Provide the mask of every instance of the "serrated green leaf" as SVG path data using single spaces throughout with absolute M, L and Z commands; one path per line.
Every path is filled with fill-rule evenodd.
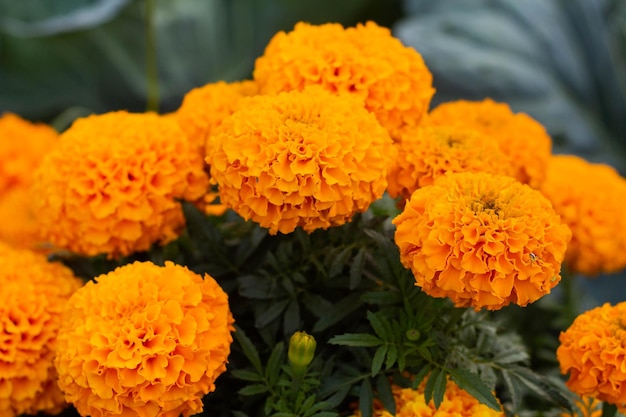
M 527 361 L 529 357 L 526 351 L 517 349 L 505 350 L 507 351 L 500 352 L 495 356 L 493 357 L 492 362 L 500 364 L 508 364 L 516 362 L 522 362 Z
M 259 300 L 268 300 L 273 299 L 280 295 L 276 286 L 270 278 L 251 274 L 249 275 L 243 275 L 238 277 L 237 280 L 239 287 L 239 294 L 244 297 Z
M 371 373 L 373 377 L 380 372 L 383 363 L 389 346 L 385 344 L 379 347 L 376 351 L 372 360 L 371 369 Z
M 396 345 L 392 344 L 390 344 L 388 350 L 386 359 L 385 364 L 385 369 L 390 369 L 395 363 L 398 357 L 398 350 Z
M 241 395 L 248 396 L 249 396 L 261 394 L 267 392 L 268 392 L 268 390 L 267 386 L 258 384 L 252 384 L 254 385 L 249 385 L 244 387 L 237 392 Z
M 382 403 L 384 409 L 388 411 L 392 415 L 396 415 L 396 405 L 394 397 L 392 391 L 391 385 L 387 376 L 381 373 L 376 379 L 376 387 L 379 399 Z
M 467 392 L 480 402 L 497 411 L 501 411 L 502 407 L 501 407 L 493 393 L 480 378 L 478 375 L 461 369 L 450 370 L 450 376 L 459 387 Z
M 521 383 L 527 387 L 537 395 L 553 402 L 563 407 L 563 408 L 572 409 L 572 402 L 561 390 L 550 381 L 535 373 L 531 370 L 520 366 L 516 366 L 511 369 L 519 379 Z
M 413 380 L 413 386 L 412 384 L 413 389 L 416 389 L 417 387 L 431 371 L 432 367 L 430 364 L 426 364 L 425 366 L 421 368 L 419 372 L 414 375 Z
M 369 311 L 367 313 L 367 318 L 369 322 L 377 336 L 383 340 L 388 341 L 392 340 L 393 336 L 391 333 L 391 329 L 385 317 Z
M 363 301 L 369 304 L 382 305 L 387 305 L 398 304 L 402 301 L 402 297 L 399 293 L 390 291 L 373 291 L 366 293 L 361 297 Z
M 521 383 L 515 375 L 511 375 L 508 371 L 504 370 L 501 374 L 505 386 L 511 400 L 512 406 L 515 412 L 520 405 L 523 395 L 523 391 Z
M 255 327 L 262 328 L 266 326 L 279 317 L 281 313 L 285 310 L 290 301 L 288 298 L 283 300 L 276 300 L 264 311 L 257 316 L 255 320 Z
M 270 385 L 274 384 L 279 379 L 281 366 L 284 362 L 284 342 L 279 342 L 272 351 L 268 360 L 264 375 L 269 381 Z
M 384 342 L 375 336 L 370 334 L 352 333 L 346 333 L 348 334 L 339 335 L 335 336 L 328 341 L 328 343 L 332 344 L 348 346 L 361 347 L 371 347 L 380 345 Z
M 352 251 L 352 247 L 346 247 L 337 253 L 334 257 L 330 265 L 328 272 L 329 278 L 334 278 L 340 274 L 347 263 Z
M 432 400 L 436 384 L 437 383 L 437 379 L 442 372 L 441 368 L 437 368 L 439 367 L 433 369 L 428 378 L 425 385 L 424 392 L 424 399 L 427 404 Z
M 363 305 L 357 292 L 348 296 L 332 306 L 315 324 L 312 330 L 314 333 L 323 331 L 327 329 L 331 326 L 343 320 L 347 316 Z
M 359 408 L 362 417 L 373 417 L 373 392 L 370 380 L 366 378 L 361 384 L 359 394 Z
M 258 373 L 262 375 L 263 373 L 263 369 L 259 355 L 257 349 L 245 333 L 239 326 L 235 325 L 235 330 L 234 334 L 237 341 L 242 348 L 244 354 L 248 359 Z
M 358 252 L 352 261 L 350 268 L 350 272 L 349 289 L 353 290 L 358 287 L 361 282 L 362 277 L 363 273 L 363 269 L 365 264 L 365 256 L 366 250 L 363 246 Z
M 300 328 L 300 308 L 298 303 L 296 299 L 292 299 L 289 303 L 287 307 L 283 316 L 283 331 L 285 335 L 291 335 Z
M 232 371 L 231 370 L 232 375 L 237 378 L 240 379 L 251 382 L 260 382 L 264 380 L 264 377 L 256 372 L 244 369 L 236 369 Z
M 314 314 L 315 316 L 319 318 L 326 314 L 327 314 L 328 310 L 332 307 L 332 303 L 327 300 L 319 295 L 307 292 L 302 296 L 302 301 L 307 310 Z

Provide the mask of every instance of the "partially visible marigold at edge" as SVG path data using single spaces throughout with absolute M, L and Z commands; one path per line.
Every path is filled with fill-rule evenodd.
M 392 221 L 396 224 L 395 241 L 399 248 L 402 264 L 413 272 L 417 285 L 432 297 L 448 297 L 459 307 L 486 308 L 490 310 L 497 310 L 511 303 L 524 306 L 549 293 L 560 281 L 560 268 L 571 233 L 566 225 L 562 223 L 549 202 L 540 192 L 520 183 L 511 177 L 484 173 L 455 173 L 439 178 L 433 185 L 421 188 L 414 192 L 401 214 Z
M 427 404 L 424 398 L 425 383 L 420 384 L 419 389 L 403 388 L 393 385 L 392 390 L 396 405 L 396 416 L 399 417 L 476 417 L 504 417 L 504 412 L 495 410 L 481 403 L 475 398 L 460 388 L 451 380 L 447 380 L 446 389 L 443 400 L 438 409 L 436 408 L 433 399 Z M 374 417 L 391 417 L 393 416 L 389 411 L 385 410 L 380 401 L 376 400 L 374 403 Z M 358 410 L 353 417 L 360 417 L 361 413 Z
M 373 201 L 381 197 L 387 186 L 386 175 L 395 155 L 395 149 L 388 134 L 372 114 L 366 111 L 358 98 L 347 94 L 334 95 L 318 87 L 311 87 L 301 92 L 293 91 L 247 98 L 244 104 L 222 123 L 216 134 L 209 139 L 206 162 L 211 166 L 211 177 L 218 185 L 221 202 L 246 219 L 251 219 L 269 230 L 271 234 L 292 232 L 298 226 L 308 232 L 342 224 L 350 220 L 355 213 L 365 211 Z
M 572 155 L 555 155 L 550 160 L 546 179 L 539 190 L 551 201 L 556 211 L 568 225 L 572 231 L 572 238 L 566 253 L 565 264 L 571 272 L 580 273 L 590 276 L 595 276 L 601 273 L 615 273 L 626 267 L 626 234 L 621 232 L 626 230 L 626 180 L 619 175 L 615 169 L 605 164 L 592 164 L 579 157 Z
M 149 262 L 136 262 L 118 268 L 88 283 L 69 299 L 58 338 L 58 353 L 54 361 L 59 377 L 59 384 L 67 400 L 73 404 L 81 415 L 95 417 L 118 416 L 186 417 L 203 411 L 202 396 L 215 390 L 215 380 L 225 371 L 232 341 L 233 321 L 226 294 L 210 275 L 201 276 L 182 266 L 167 262 L 161 267 Z
M 0 322 L 0 417 L 13 417 L 23 414 L 36 414 L 43 412 L 50 414 L 57 414 L 67 405 L 62 393 L 56 385 L 56 372 L 53 365 L 58 330 L 61 325 L 63 308 L 69 298 L 83 283 L 73 275 L 71 270 L 59 263 L 49 262 L 45 256 L 26 250 L 12 248 L 4 244 L 0 244 Z
M 37 215 L 43 237 L 57 247 L 88 256 L 104 253 L 115 257 L 149 249 L 152 244 L 169 242 L 181 234 L 185 221 L 179 200 L 201 201 L 209 184 L 201 155 L 190 144 L 174 120 L 151 113 L 135 114 L 120 111 L 78 119 L 69 129 L 62 134 L 57 147 L 45 157 L 37 173 L 34 188 L 33 210 Z
M 300 21 L 290 33 L 279 32 L 270 40 L 263 55 L 256 60 L 253 76 L 262 94 L 304 89 L 307 85 L 320 85 L 332 92 L 348 92 L 364 99 L 366 108 L 374 114 L 394 139 L 402 127 L 419 124 L 428 109 L 435 90 L 432 86 L 432 75 L 426 66 L 421 55 L 414 49 L 403 45 L 398 39 L 392 36 L 390 30 L 371 22 L 346 28 L 336 23 L 312 25 Z
M 566 384 L 572 391 L 583 397 L 591 397 L 617 406 L 618 410 L 622 413 L 626 412 L 626 373 L 623 366 L 626 361 L 626 301 L 613 306 L 607 303 L 579 315 L 568 329 L 561 333 L 559 338 L 560 344 L 556 352 L 562 374 L 570 374 Z
M 399 151 L 399 155 L 388 177 L 388 192 L 392 198 L 400 197 L 405 201 L 418 188 L 432 184 L 434 180 L 448 172 L 484 172 L 507 175 L 513 173 L 506 156 L 499 148 L 498 144 L 489 137 L 481 134 L 477 131 L 459 126 L 418 126 L 403 130 L 396 144 Z
M 44 155 L 54 147 L 58 139 L 58 133 L 50 126 L 38 123 L 32 123 L 12 113 L 6 113 L 0 116 L 0 198 L 7 192 L 14 188 L 27 188 L 32 182 L 34 173 Z
M 548 161 L 551 154 L 552 140 L 542 125 L 531 117 L 523 113 L 514 113 L 506 103 L 495 102 L 489 98 L 482 101 L 472 101 L 460 100 L 440 104 L 431 111 L 425 119 L 425 124 L 432 125 L 458 125 L 468 128 L 472 128 L 490 137 L 497 142 L 500 148 L 508 157 L 513 170 L 512 175 L 521 182 L 538 189 L 545 177 Z
M 180 126 L 191 142 L 199 148 L 202 154 L 208 137 L 222 121 L 236 109 L 240 99 L 243 97 L 256 95 L 258 90 L 255 82 L 247 80 L 239 82 L 228 83 L 221 81 L 194 88 L 185 95 L 179 109 L 174 113 Z

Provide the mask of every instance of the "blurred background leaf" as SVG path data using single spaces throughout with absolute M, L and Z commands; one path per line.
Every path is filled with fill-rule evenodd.
M 625 2 L 618 0 L 528 0 L 522 2 L 511 0 L 442 0 L 435 2 L 424 0 L 405 0 L 406 17 L 395 24 L 395 34 L 405 43 L 420 51 L 433 74 L 437 91 L 433 104 L 460 98 L 478 100 L 488 97 L 509 103 L 515 111 L 524 111 L 543 123 L 555 140 L 555 152 L 577 153 L 590 160 L 607 161 L 622 168 L 626 149 L 626 85 L 624 75 L 624 34 L 626 15 Z

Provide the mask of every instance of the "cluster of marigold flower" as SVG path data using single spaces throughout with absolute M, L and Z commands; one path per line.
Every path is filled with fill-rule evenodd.
M 120 111 L 77 119 L 63 134 L 6 113 L 0 119 L 0 212 L 2 216 L 0 259 L 0 417 L 60 411 L 68 401 L 83 415 L 186 416 L 202 411 L 201 397 L 215 389 L 215 380 L 226 368 L 234 326 L 226 294 L 211 276 L 200 276 L 181 265 L 138 262 L 126 265 L 83 285 L 63 264 L 48 261 L 45 255 L 62 250 L 87 257 L 100 254 L 118 258 L 175 240 L 186 227 L 180 200 L 190 201 L 209 215 L 220 215 L 228 208 L 276 234 L 325 229 L 343 224 L 387 192 L 403 211 L 393 221 L 402 263 L 414 273 L 416 284 L 433 297 L 449 297 L 457 307 L 496 310 L 512 303 L 525 307 L 551 291 L 560 281 L 562 263 L 570 272 L 593 275 L 618 271 L 626 265 L 626 222 L 621 202 L 626 183 L 610 166 L 589 163 L 576 156 L 551 155 L 551 138 L 537 121 L 493 100 L 448 102 L 429 109 L 433 95 L 432 76 L 419 53 L 403 45 L 386 29 L 371 22 L 356 26 L 297 24 L 290 33 L 278 32 L 255 63 L 253 80 L 211 83 L 188 92 L 177 112 L 166 115 Z M 626 304 L 585 312 L 562 336 L 558 356 L 570 388 L 579 394 L 626 407 L 625 332 Z M 499 414 L 480 405 L 450 381 L 440 413 Z M 394 388 L 398 415 L 433 415 L 433 405 L 423 402 L 423 387 L 417 390 Z

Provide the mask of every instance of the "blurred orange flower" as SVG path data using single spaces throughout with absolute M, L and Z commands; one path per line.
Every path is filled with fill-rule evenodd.
M 468 101 L 462 100 L 444 103 L 439 105 L 431 111 L 424 122 L 429 125 L 457 125 L 474 129 L 496 141 L 502 151 L 506 154 L 513 169 L 512 174 L 517 180 L 534 188 L 539 187 L 545 177 L 548 161 L 551 154 L 552 141 L 545 129 L 540 123 L 524 113 L 514 113 L 507 104 L 495 102 L 489 98 L 482 101 Z
M 318 87 L 311 87 L 301 92 L 294 91 L 248 98 L 217 130 L 217 135 L 210 137 L 206 161 L 211 167 L 211 177 L 218 185 L 222 203 L 232 208 L 244 218 L 253 220 L 269 230 L 271 234 L 292 232 L 297 226 L 307 231 L 343 224 L 357 212 L 365 211 L 373 201 L 381 197 L 387 186 L 386 175 L 396 153 L 391 140 L 372 114 L 367 112 L 358 98 L 350 95 L 334 95 Z
M 392 198 L 400 197 L 404 200 L 408 199 L 413 191 L 421 187 L 432 184 L 434 180 L 448 172 L 484 172 L 507 175 L 512 173 L 507 156 L 500 150 L 498 145 L 491 137 L 483 135 L 472 129 L 468 129 L 460 126 L 420 126 L 404 129 L 396 143 L 399 153 L 397 160 L 388 177 L 388 192 Z
M 23 414 L 35 414 L 42 412 L 53 414 L 60 412 L 66 405 L 63 395 L 56 385 L 56 374 L 53 364 L 57 335 L 61 322 L 63 308 L 72 293 L 82 285 L 82 281 L 74 277 L 73 272 L 60 263 L 48 262 L 45 256 L 25 250 L 15 249 L 0 243 L 0 326 L 0 413 L 1 417 L 13 417 Z
M 465 391 L 461 389 L 451 380 L 447 380 L 446 389 L 443 400 L 438 409 L 436 408 L 432 399 L 427 405 L 424 396 L 425 383 L 422 383 L 417 389 L 407 388 L 402 388 L 398 386 L 392 386 L 392 390 L 396 405 L 396 412 L 395 416 L 400 417 L 476 417 L 504 417 L 504 412 L 494 410 L 483 404 Z M 384 409 L 380 401 L 375 401 L 374 406 L 374 417 L 392 417 L 393 415 L 388 411 Z M 361 413 L 357 411 L 354 415 L 360 417 Z
M 179 200 L 200 201 L 208 188 L 208 177 L 204 171 L 202 156 L 191 146 L 174 120 L 149 113 L 133 114 L 121 111 L 79 119 L 62 135 L 57 147 L 47 155 L 38 171 L 34 185 L 34 212 L 37 216 L 44 238 L 60 248 L 88 256 L 104 253 L 115 257 L 149 249 L 154 242 L 165 243 L 177 237 L 184 227 L 184 218 Z
M 565 382 L 571 390 L 583 397 L 590 397 L 616 405 L 621 414 L 626 412 L 626 372 L 624 368 L 626 361 L 626 301 L 613 306 L 607 303 L 586 312 L 577 317 L 569 328 L 560 335 L 560 345 L 556 352 L 562 374 L 569 374 L 569 379 Z
M 574 155 L 557 155 L 550 159 L 546 179 L 540 188 L 542 192 L 552 203 L 555 210 L 572 231 L 572 240 L 569 244 L 566 254 L 565 263 L 571 271 L 593 276 L 602 273 L 611 273 L 619 271 L 626 267 L 626 234 L 619 232 L 626 230 L 626 181 L 610 166 L 603 164 L 592 164 Z
M 399 248 L 403 265 L 412 270 L 418 286 L 433 297 L 449 297 L 457 307 L 486 308 L 490 310 L 497 310 L 511 303 L 524 306 L 535 301 L 549 292 L 561 279 L 560 268 L 571 233 L 566 225 L 562 224 L 548 201 L 540 192 L 518 182 L 511 177 L 482 173 L 455 173 L 439 178 L 433 185 L 421 188 L 414 192 L 401 214 L 393 220 L 396 225 L 395 241 Z
M 223 81 L 212 83 L 193 89 L 186 94 L 179 109 L 174 113 L 180 126 L 192 143 L 197 145 L 203 156 L 207 138 L 222 122 L 229 115 L 237 108 L 239 101 L 242 97 L 256 95 L 258 89 L 255 82 L 247 80 L 242 82 L 227 83 Z
M 394 138 L 404 126 L 417 125 L 428 110 L 434 91 L 431 74 L 420 55 L 415 49 L 404 46 L 400 41 L 392 36 L 390 30 L 370 22 L 345 29 L 339 24 L 311 25 L 300 21 L 290 33 L 279 32 L 270 41 L 265 50 L 264 55 L 257 59 L 253 75 L 258 84 L 261 93 L 272 93 L 291 90 L 301 90 L 310 84 L 320 85 L 332 92 L 348 92 L 364 99 L 366 108 L 373 113 Z
M 566 413 L 568 412 L 561 413 L 561 417 L 602 417 L 602 403 L 596 399 L 588 397 L 578 399 L 575 403 L 576 408 L 575 409 L 576 411 L 572 413 Z
M 7 192 L 14 188 L 25 188 L 31 185 L 34 173 L 44 155 L 54 147 L 58 139 L 58 133 L 49 125 L 32 123 L 12 113 L 6 113 L 0 116 L 0 199 Z
M 88 283 L 70 298 L 58 338 L 58 353 L 54 361 L 59 375 L 59 384 L 69 402 L 73 403 L 81 415 L 97 417 L 126 415 L 141 416 L 187 416 L 202 412 L 202 396 L 215 390 L 215 380 L 225 369 L 232 341 L 233 321 L 226 294 L 209 274 L 202 277 L 185 268 L 166 261 L 163 267 L 147 262 L 136 262 L 121 267 Z

